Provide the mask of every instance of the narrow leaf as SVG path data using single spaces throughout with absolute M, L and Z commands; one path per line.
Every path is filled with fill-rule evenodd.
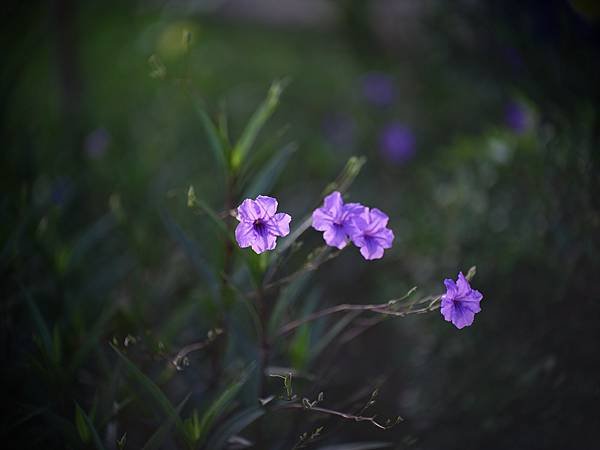
M 36 330 L 41 340 L 44 350 L 49 358 L 51 358 L 53 351 L 53 341 L 48 327 L 41 313 L 32 297 L 29 292 L 24 290 L 26 301 L 31 314 L 32 319 L 34 323 Z
M 239 378 L 231 383 L 212 403 L 202 417 L 199 428 L 200 432 L 199 440 L 205 439 L 215 420 L 222 415 L 231 403 L 243 385 L 245 384 L 254 368 L 253 364 L 247 369 L 245 370 Z
M 163 443 L 174 423 L 172 416 L 164 422 L 158 429 L 149 439 L 144 446 L 142 450 L 150 450 L 159 449 Z M 179 416 L 184 406 L 188 400 L 191 394 L 188 394 L 178 406 L 175 410 L 178 416 Z
M 202 124 L 209 142 L 209 147 L 218 166 L 225 173 L 227 169 L 226 150 L 220 137 L 217 129 L 210 117 L 207 114 L 198 100 L 194 103 L 195 110 Z
M 155 402 L 157 407 L 171 420 L 176 424 L 178 429 L 182 431 L 182 422 L 179 415 L 169 400 L 158 386 L 151 380 L 133 363 L 113 345 L 110 344 L 119 357 L 123 362 L 127 370 L 130 374 Z
M 271 86 L 264 102 L 258 108 L 251 117 L 247 125 L 232 151 L 232 157 L 231 164 L 233 169 L 237 170 L 240 166 L 254 143 L 257 136 L 261 129 L 277 107 L 279 99 L 284 87 L 282 81 L 275 81 Z
M 383 448 L 388 448 L 392 446 L 392 443 L 386 442 L 365 442 L 361 443 L 350 443 L 321 447 L 317 450 L 371 450 Z
M 258 407 L 253 407 L 244 410 L 234 415 L 215 430 L 212 438 L 208 441 L 207 448 L 213 450 L 221 450 L 226 444 L 229 438 L 237 434 L 261 417 L 265 414 L 265 409 Z
M 180 226 L 174 221 L 169 213 L 161 209 L 160 214 L 166 229 L 174 240 L 180 245 L 188 257 L 191 261 L 194 268 L 200 277 L 204 279 L 213 295 L 213 298 L 217 298 L 218 288 L 218 280 L 201 251 L 197 243 L 190 239 Z
M 257 195 L 269 192 L 277 180 L 292 155 L 294 154 L 298 147 L 296 143 L 290 143 L 277 152 L 269 161 L 255 178 L 254 182 L 250 186 L 245 192 L 243 198 L 255 198 Z
M 76 404 L 77 414 L 77 418 L 80 414 L 90 434 L 93 442 L 97 450 L 106 450 L 100 438 L 96 429 L 91 420 L 88 416 L 81 408 L 78 404 Z M 78 429 L 79 431 L 79 424 Z

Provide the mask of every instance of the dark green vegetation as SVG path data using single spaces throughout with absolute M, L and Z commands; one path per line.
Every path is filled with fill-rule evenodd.
M 15 2 L 2 13 L 0 260 L 2 283 L 2 440 L 6 448 L 223 448 L 249 440 L 259 449 L 291 449 L 305 432 L 309 449 L 358 442 L 391 443 L 394 448 L 589 448 L 598 422 L 600 309 L 600 146 L 598 17 L 585 1 L 454 3 L 436 2 L 401 23 L 408 34 L 388 33 L 365 15 L 365 1 L 331 2 L 341 12 L 338 26 L 321 29 L 252 25 L 218 15 L 120 2 L 71 5 L 58 1 L 34 7 Z M 227 211 L 252 191 L 275 195 L 298 227 L 353 154 L 368 160 L 347 192 L 350 199 L 379 207 L 390 215 L 396 243 L 381 261 L 365 262 L 354 248 L 262 296 L 263 307 L 241 293 L 254 291 L 266 261 L 229 244 Z M 374 323 L 378 316 L 331 316 L 277 337 L 282 325 L 333 304 L 385 302 L 419 285 L 417 296 L 443 293 L 442 280 L 476 264 L 479 270 L 472 284 L 485 295 L 474 326 L 458 331 L 436 312 Z M 223 129 L 234 145 L 275 79 L 288 82 L 276 108 L 234 174 L 215 158 L 215 144 L 229 148 Z M 396 166 L 379 152 L 379 131 L 396 120 L 415 134 L 415 157 Z M 373 70 L 391 75 L 397 92 L 392 105 L 380 109 L 363 98 L 359 78 Z M 322 243 L 320 234 L 308 229 L 273 281 L 294 273 Z M 315 406 L 356 415 L 377 389 L 380 394 L 363 416 L 405 420 L 389 430 L 317 411 Z M 295 395 L 312 403 L 296 408 L 274 408 Z M 177 359 L 178 353 L 194 342 L 201 348 Z M 268 362 L 261 330 L 269 334 Z M 188 207 L 190 184 L 197 199 Z M 522 120 L 510 115 L 516 103 Z M 262 376 L 261 368 L 284 378 Z M 218 128 L 211 140 L 210 122 Z

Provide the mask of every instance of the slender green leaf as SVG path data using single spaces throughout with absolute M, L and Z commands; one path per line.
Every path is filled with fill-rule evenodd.
M 284 87 L 282 81 L 275 81 L 271 86 L 264 102 L 258 108 L 251 117 L 247 125 L 233 149 L 231 157 L 231 165 L 233 170 L 237 170 L 241 165 L 253 144 L 258 134 L 266 122 L 275 110 L 279 102 L 279 99 Z
M 80 266 L 85 255 L 90 252 L 92 248 L 116 228 L 117 222 L 115 215 L 111 213 L 108 213 L 98 220 L 76 239 L 73 244 L 68 263 L 68 267 L 71 269 L 76 268 Z
M 277 332 L 286 311 L 296 300 L 310 279 L 314 272 L 306 272 L 293 281 L 283 289 L 277 300 L 271 315 L 268 326 L 269 333 L 272 337 Z
M 226 148 L 215 125 L 202 106 L 199 101 L 196 101 L 194 106 L 197 114 L 200 119 L 209 142 L 209 147 L 218 166 L 223 172 L 227 172 L 227 167 Z
M 37 332 L 41 340 L 44 350 L 48 357 L 52 359 L 53 349 L 53 341 L 48 327 L 32 296 L 29 292 L 24 290 L 26 301 Z
M 257 195 L 269 192 L 277 180 L 292 155 L 294 154 L 298 147 L 296 143 L 290 143 L 277 152 L 269 161 L 255 178 L 254 182 L 249 187 L 244 193 L 243 198 L 255 198 Z
M 386 442 L 365 442 L 361 443 L 350 443 L 321 447 L 317 450 L 371 450 L 383 448 L 388 448 L 392 446 L 392 443 Z
M 237 434 L 261 417 L 265 414 L 265 409 L 258 407 L 253 407 L 241 411 L 233 416 L 216 429 L 208 443 L 206 448 L 213 450 L 221 450 L 227 443 L 228 439 Z
M 111 343 L 111 346 L 123 362 L 127 370 L 130 374 L 155 402 L 157 407 L 171 420 L 176 424 L 178 429 L 182 432 L 183 428 L 181 418 L 169 400 L 158 386 L 144 374 L 139 370 L 137 366 L 133 363 L 113 345 Z
M 81 408 L 78 404 L 76 404 L 75 411 L 75 425 L 79 435 L 83 443 L 88 443 L 90 439 L 90 431 L 85 420 L 84 416 L 85 414 Z
M 217 298 L 218 292 L 218 279 L 203 254 L 198 244 L 187 236 L 181 227 L 175 222 L 167 211 L 161 209 L 160 214 L 164 224 L 167 230 L 172 237 L 182 248 L 191 261 L 194 268 L 199 276 L 203 278 L 209 287 L 212 294 L 213 299 Z
M 170 430 L 174 424 L 173 418 L 168 418 L 148 440 L 143 447 L 143 450 L 150 450 L 159 449 L 168 435 Z M 177 407 L 175 411 L 179 417 L 184 406 L 187 402 L 191 394 L 188 394 Z
M 359 315 L 361 314 L 361 311 L 354 311 L 348 313 L 341 319 L 336 322 L 323 336 L 318 339 L 316 344 L 311 349 L 310 356 L 310 360 L 312 361 L 316 360 L 322 351 L 327 348 L 332 341 Z
M 200 424 L 199 440 L 205 439 L 215 420 L 220 417 L 231 403 L 239 391 L 246 382 L 254 368 L 254 364 L 246 369 L 238 379 L 233 381 L 212 403 L 203 415 Z
M 311 335 L 309 326 L 306 324 L 297 329 L 294 338 L 290 344 L 289 350 L 291 365 L 297 369 L 304 369 L 308 361 L 310 348 L 310 337 Z
M 76 421 L 78 417 L 82 417 L 83 421 L 87 427 L 87 430 L 97 450 L 106 450 L 100 438 L 96 429 L 91 420 L 88 416 L 78 404 L 76 404 L 76 410 L 77 412 L 76 417 Z M 81 425 L 77 424 L 78 432 Z
M 91 351 L 95 349 L 101 337 L 105 330 L 105 325 L 112 317 L 115 311 L 115 308 L 108 308 L 96 319 L 92 328 L 86 335 L 84 340 L 71 360 L 69 364 L 69 371 L 73 372 L 80 366 Z

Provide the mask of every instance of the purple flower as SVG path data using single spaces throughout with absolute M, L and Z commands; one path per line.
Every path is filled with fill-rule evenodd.
M 391 248 L 394 237 L 393 231 L 386 227 L 389 219 L 388 216 L 377 208 L 370 209 L 365 207 L 361 213 L 352 216 L 351 224 L 349 227 L 349 234 L 354 244 L 361 249 L 360 251 L 364 258 L 368 260 L 379 259 L 383 257 L 384 249 Z
M 522 134 L 531 129 L 533 122 L 531 111 L 522 103 L 516 101 L 512 101 L 506 105 L 505 112 L 505 124 L 517 134 Z
M 396 92 L 392 77 L 384 73 L 378 72 L 372 72 L 362 76 L 362 91 L 363 95 L 367 101 L 376 106 L 383 107 L 391 105 L 395 98 Z
M 350 115 L 338 112 L 339 113 L 332 113 L 325 116 L 322 122 L 322 129 L 325 137 L 332 146 L 342 149 L 353 149 L 356 139 L 356 122 Z
M 381 131 L 379 141 L 381 154 L 391 162 L 397 164 L 401 164 L 412 158 L 415 152 L 415 136 L 409 128 L 398 122 L 392 122 Z
M 289 226 L 291 219 L 290 215 L 283 213 L 276 213 L 278 204 L 275 198 L 260 195 L 254 200 L 248 199 L 244 200 L 237 210 L 237 218 L 240 222 L 236 228 L 235 233 L 236 240 L 241 248 L 251 247 L 258 254 L 268 250 L 273 250 L 276 246 L 276 238 L 288 235 L 290 231 Z
M 85 143 L 85 151 L 88 157 L 94 159 L 98 159 L 102 157 L 105 153 L 108 146 L 111 140 L 111 136 L 109 132 L 104 128 L 98 128 L 86 136 Z
M 441 312 L 446 321 L 451 321 L 457 328 L 461 329 L 472 324 L 476 313 L 480 312 L 480 302 L 483 297 L 480 292 L 471 288 L 469 283 L 461 271 L 456 282 L 451 279 L 443 280 L 448 292 L 441 297 Z
M 349 238 L 349 234 L 352 219 L 355 215 L 360 213 L 367 208 L 357 203 L 352 203 L 344 204 L 340 192 L 336 191 L 325 197 L 323 207 L 316 209 L 312 215 L 312 225 L 316 230 L 325 232 L 323 234 L 325 242 L 330 246 L 342 249 L 347 245 Z

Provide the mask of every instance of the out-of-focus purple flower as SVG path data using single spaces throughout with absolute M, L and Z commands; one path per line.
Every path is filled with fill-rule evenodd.
M 312 225 L 316 230 L 325 232 L 323 234 L 325 242 L 330 246 L 342 249 L 347 245 L 349 238 L 349 234 L 352 224 L 352 219 L 356 214 L 360 214 L 366 208 L 358 203 L 351 203 L 345 204 L 339 191 L 335 191 L 324 198 L 323 207 L 316 209 L 312 215 Z
M 412 131 L 406 126 L 398 122 L 392 122 L 381 131 L 379 140 L 380 150 L 384 158 L 395 164 L 401 164 L 411 159 L 415 153 L 415 137 Z
M 73 184 L 72 180 L 68 177 L 64 176 L 59 176 L 52 184 L 50 196 L 53 203 L 58 206 L 63 206 L 72 193 L 73 188 Z
M 523 60 L 517 49 L 513 47 L 504 47 L 500 50 L 505 60 L 509 65 L 512 69 L 514 73 L 522 70 L 524 66 Z
M 517 134 L 522 134 L 530 130 L 533 124 L 533 120 L 531 112 L 525 105 L 517 101 L 511 101 L 506 105 L 505 112 L 505 122 L 507 126 Z
M 244 200 L 237 210 L 237 218 L 240 222 L 236 228 L 235 233 L 236 240 L 241 248 L 251 247 L 258 254 L 268 250 L 273 250 L 276 246 L 276 238 L 288 235 L 290 231 L 289 226 L 291 219 L 290 215 L 276 212 L 278 204 L 276 199 L 271 197 L 259 195 L 255 200 L 249 199 Z
M 111 139 L 110 133 L 104 128 L 98 128 L 93 131 L 86 136 L 84 147 L 86 155 L 93 159 L 98 159 L 102 157 L 106 151 L 107 148 L 110 143 Z
M 393 231 L 386 227 L 389 219 L 388 216 L 377 208 L 364 208 L 363 211 L 352 216 L 351 224 L 348 228 L 350 237 L 355 245 L 360 248 L 361 253 L 365 259 L 370 260 L 382 258 L 385 249 L 391 248 L 394 237 Z
M 483 297 L 479 291 L 473 290 L 464 275 L 460 271 L 456 283 L 451 279 L 443 280 L 448 292 L 441 297 L 441 313 L 446 321 L 452 322 L 457 328 L 461 329 L 473 323 L 475 314 L 481 311 L 480 302 Z
M 322 128 L 326 139 L 336 148 L 347 149 L 351 150 L 355 143 L 355 139 L 356 123 L 352 117 L 343 113 L 333 113 L 327 115 L 322 122 Z
M 396 89 L 392 77 L 384 73 L 378 72 L 372 72 L 363 76 L 361 80 L 362 92 L 365 99 L 370 103 L 376 106 L 383 107 L 391 105 L 395 99 L 396 95 Z

